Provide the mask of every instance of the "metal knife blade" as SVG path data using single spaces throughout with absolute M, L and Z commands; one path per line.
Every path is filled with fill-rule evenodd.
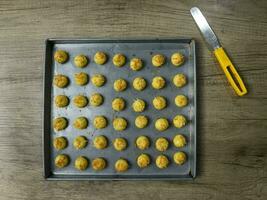
M 220 47 L 222 47 L 221 46 L 215 34 L 209 25 L 207 21 L 199 9 L 200 8 L 194 7 L 190 9 L 191 14 L 193 17 L 197 25 L 205 40 L 211 49 L 212 50 L 216 49 Z

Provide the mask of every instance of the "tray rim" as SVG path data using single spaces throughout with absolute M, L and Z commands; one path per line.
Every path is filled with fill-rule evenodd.
M 42 140 L 43 172 L 43 176 L 45 180 L 53 181 L 62 180 L 69 180 L 67 181 L 76 180 L 82 181 L 95 180 L 103 180 L 107 181 L 118 180 L 138 180 L 142 181 L 153 180 L 166 180 L 173 181 L 194 180 L 197 174 L 196 170 L 197 160 L 197 97 L 197 83 L 196 56 L 196 44 L 194 38 L 154 38 L 156 39 L 148 38 L 129 38 L 118 39 L 114 38 L 112 39 L 90 38 L 73 38 L 75 39 L 67 38 L 47 38 L 45 41 L 45 48 L 43 78 L 43 92 L 42 129 Z M 51 105 L 51 88 L 50 84 L 52 80 L 51 79 L 51 68 L 47 67 L 52 63 L 48 54 L 51 52 L 49 48 L 52 48 L 55 43 L 59 44 L 70 43 L 98 43 L 131 43 L 129 42 L 137 43 L 158 43 L 162 42 L 164 43 L 168 42 L 169 43 L 189 43 L 192 49 L 195 56 L 193 60 L 194 76 L 194 119 L 194 142 L 193 151 L 195 157 L 192 170 L 189 173 L 189 175 L 179 176 L 172 176 L 166 177 L 166 175 L 153 175 L 155 176 L 147 175 L 138 176 L 134 175 L 99 175 L 95 176 L 89 175 L 55 175 L 51 173 L 49 165 L 51 161 L 50 160 L 50 148 L 47 147 L 51 145 L 50 144 L 49 134 L 45 134 L 50 131 L 50 117 L 51 113 L 46 113 L 51 111 L 50 107 Z M 49 120 L 46 119 L 49 117 Z

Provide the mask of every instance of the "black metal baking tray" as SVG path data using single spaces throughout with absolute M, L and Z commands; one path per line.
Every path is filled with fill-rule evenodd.
M 165 39 L 143 40 L 121 40 L 79 39 L 48 39 L 46 42 L 44 80 L 44 100 L 43 123 L 43 146 L 44 168 L 44 177 L 49 180 L 178 180 L 193 179 L 196 175 L 196 131 L 197 121 L 196 113 L 196 79 L 195 42 L 191 39 Z M 73 81 L 73 73 L 83 71 L 91 75 L 97 73 L 101 73 L 107 78 L 107 82 L 103 87 L 99 88 L 94 87 L 90 83 L 82 87 L 71 83 L 66 89 L 60 89 L 54 88 L 52 81 L 55 73 L 60 73 L 65 74 Z M 97 109 L 93 109 L 89 106 L 83 109 L 76 108 L 71 104 L 65 109 L 58 109 L 54 107 L 53 98 L 56 94 L 65 94 L 71 99 L 74 95 L 81 94 L 88 96 L 94 92 L 99 92 L 104 95 L 105 100 L 103 105 Z M 170 142 L 176 133 L 181 133 L 186 136 L 188 143 L 185 147 L 178 149 L 172 145 L 164 154 L 168 156 L 171 162 L 168 168 L 164 169 L 158 169 L 155 164 L 155 157 L 160 154 L 154 147 L 155 139 L 159 137 L 166 137 Z M 52 122 L 53 118 L 60 115 L 65 115 L 71 122 L 75 117 L 85 115 L 89 120 L 89 125 L 87 129 L 78 131 L 70 126 L 65 130 L 57 133 L 55 133 L 52 127 Z M 70 155 L 71 163 L 66 167 L 62 169 L 57 169 L 54 165 L 54 158 L 58 152 L 53 149 L 52 142 L 54 137 L 64 135 L 69 141 L 68 147 L 60 152 Z M 84 171 L 79 171 L 75 169 L 73 165 L 75 157 L 79 155 L 84 155 L 90 160 L 95 157 L 105 157 L 108 163 L 108 167 L 104 170 L 100 172 L 94 172 L 90 166 Z M 148 103 L 148 107 L 142 114 L 147 115 L 151 121 L 146 129 L 137 129 L 134 125 L 134 118 L 138 115 L 131 110 L 131 104 L 134 98 L 139 98 L 143 99 Z M 148 87 L 144 90 L 140 92 L 135 91 L 131 86 L 126 90 L 118 94 L 112 88 L 114 80 L 121 77 L 126 79 L 130 85 L 133 79 L 138 76 L 143 76 L 148 82 Z M 171 125 L 166 131 L 162 132 L 156 131 L 153 123 L 157 117 L 165 117 L 170 120 L 177 114 L 182 114 L 186 116 L 188 120 L 188 124 L 182 129 L 178 129 Z M 137 149 L 133 143 L 138 135 L 146 135 L 150 137 L 152 144 L 150 148 L 143 151 Z M 69 53 L 70 57 L 67 63 L 62 68 L 53 59 L 53 55 L 56 49 L 64 49 Z M 105 135 L 109 141 L 109 147 L 103 150 L 96 150 L 92 144 L 92 137 L 100 134 Z M 129 123 L 127 130 L 120 132 L 116 132 L 112 126 L 112 120 L 114 116 L 121 116 L 126 118 Z M 83 69 L 79 69 L 73 66 L 72 61 L 74 56 L 81 53 L 87 55 L 90 60 L 89 65 Z M 168 103 L 168 107 L 161 111 L 156 111 L 151 103 L 154 96 L 161 95 L 167 97 Z M 100 130 L 95 130 L 92 125 L 92 120 L 95 115 L 105 115 L 109 121 L 107 128 Z M 152 162 L 149 167 L 142 169 L 138 168 L 135 162 L 136 156 L 142 153 L 146 153 L 151 156 Z M 127 108 L 123 111 L 118 113 L 111 109 L 111 100 L 117 96 L 123 97 L 127 103 Z M 130 163 L 130 167 L 128 171 L 121 173 L 116 172 L 113 167 L 115 160 L 121 157 L 126 158 Z M 177 88 L 171 83 L 173 75 L 177 73 L 183 73 L 188 77 L 188 82 L 186 86 L 180 89 Z M 72 147 L 72 140 L 79 135 L 84 135 L 89 139 L 89 143 L 86 148 L 78 151 Z M 161 75 L 167 80 L 167 86 L 162 90 L 153 90 L 151 86 L 152 76 Z M 188 156 L 187 162 L 180 167 L 172 162 L 172 154 L 179 150 L 185 151 Z M 115 151 L 111 143 L 111 141 L 117 137 L 123 137 L 127 139 L 128 143 L 128 148 L 121 152 Z M 170 56 L 177 51 L 183 53 L 186 58 L 185 64 L 181 67 L 174 67 L 170 62 Z M 160 68 L 156 68 L 151 65 L 151 58 L 154 53 L 159 53 L 163 54 L 167 57 L 167 61 L 164 66 Z M 137 72 L 133 71 L 129 68 L 129 59 L 134 56 L 141 57 L 145 64 L 143 69 Z M 93 57 L 96 51 L 102 51 L 106 52 L 109 58 L 107 63 L 103 66 L 99 67 L 93 61 Z M 112 63 L 112 56 L 119 52 L 123 53 L 127 58 L 127 62 L 125 66 L 121 68 L 114 67 Z M 181 109 L 174 105 L 173 100 L 177 94 L 184 94 L 189 98 L 189 103 L 187 107 Z

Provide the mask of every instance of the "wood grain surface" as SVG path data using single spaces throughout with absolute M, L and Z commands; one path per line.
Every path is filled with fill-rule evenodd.
M 92 199 L 96 200 L 115 199 L 151 199 L 155 200 L 184 199 L 196 200 L 209 199 L 235 200 L 240 199 L 266 199 L 267 193 L 267 35 L 267 0 L 202 0 L 164 1 L 160 0 L 112 1 L 89 1 L 21 0 L 0 0 L 0 199 L 28 199 L 80 199 Z M 198 104 L 199 111 L 198 144 L 198 177 L 193 181 L 140 181 L 136 182 L 132 181 L 52 182 L 45 181 L 42 176 L 42 94 L 43 84 L 42 75 L 44 63 L 44 39 L 53 37 L 68 38 L 127 38 L 131 37 L 148 38 L 183 37 L 194 37 L 197 42 L 197 58 L 199 99 Z M 221 43 L 225 47 L 248 87 L 249 94 L 241 98 L 235 96 L 228 85 L 224 76 L 203 41 L 190 15 L 189 10 L 193 5 L 200 7 L 220 39 Z

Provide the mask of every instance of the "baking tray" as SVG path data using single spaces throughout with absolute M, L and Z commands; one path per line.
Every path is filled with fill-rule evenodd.
M 191 39 L 175 39 L 131 40 L 69 39 L 47 39 L 46 43 L 45 58 L 44 83 L 43 140 L 44 176 L 47 180 L 182 180 L 195 178 L 196 174 L 196 128 L 197 124 L 196 117 L 196 79 L 195 42 Z M 81 109 L 76 108 L 71 104 L 66 108 L 54 109 L 53 98 L 56 94 L 66 94 L 71 100 L 74 95 L 81 94 L 88 96 L 94 92 L 100 92 L 104 97 L 104 104 L 97 108 L 88 107 Z M 53 118 L 58 116 L 64 116 L 69 119 L 71 124 L 75 117 L 82 116 L 86 116 L 89 120 L 89 125 L 87 129 L 83 130 L 76 130 L 69 125 L 65 130 L 55 133 L 52 127 L 52 122 Z M 58 151 L 53 149 L 52 142 L 54 137 L 63 135 L 68 138 L 69 143 L 68 147 L 60 152 L 70 155 L 71 163 L 66 167 L 62 169 L 55 168 L 54 163 L 54 159 Z M 95 172 L 90 166 L 84 171 L 79 171 L 74 168 L 74 164 L 75 156 L 84 155 L 91 161 L 94 157 L 105 157 L 108 163 L 107 168 L 99 172 Z M 107 78 L 107 82 L 103 87 L 97 88 L 90 83 L 85 86 L 75 87 L 73 83 L 73 74 L 82 71 L 91 75 L 97 73 L 101 73 Z M 138 97 L 147 101 L 147 108 L 142 114 L 147 115 L 150 121 L 148 127 L 144 129 L 137 129 L 134 125 L 134 119 L 138 114 L 131 110 L 131 102 Z M 178 129 L 171 125 L 166 131 L 162 132 L 155 130 L 154 125 L 155 119 L 159 117 L 165 117 L 171 121 L 176 114 L 182 114 L 187 117 L 188 123 L 184 128 Z M 165 169 L 158 169 L 155 164 L 155 159 L 157 155 L 162 154 L 154 148 L 154 143 L 157 137 L 166 137 L 170 142 L 170 148 L 162 153 L 168 156 L 170 163 L 169 167 Z M 52 81 L 55 73 L 60 73 L 65 74 L 70 78 L 71 84 L 65 89 L 60 89 L 53 87 Z M 63 68 L 53 61 L 53 55 L 56 49 L 62 49 L 68 51 L 70 58 Z M 151 146 L 146 150 L 142 151 L 136 148 L 134 144 L 135 138 L 140 135 L 147 135 L 151 140 Z M 93 147 L 92 142 L 92 138 L 96 135 L 103 135 L 109 139 L 109 146 L 103 150 L 98 150 Z M 75 68 L 72 63 L 74 56 L 81 53 L 87 55 L 90 60 L 89 65 L 82 69 Z M 128 126 L 126 130 L 121 132 L 116 132 L 112 126 L 112 119 L 116 116 L 125 117 L 128 122 Z M 168 101 L 168 107 L 160 111 L 155 110 L 151 103 L 154 96 L 161 95 L 166 97 Z M 142 76 L 147 80 L 148 84 L 147 88 L 140 92 L 132 90 L 131 81 L 138 76 Z M 136 157 L 142 153 L 146 153 L 150 155 L 152 159 L 152 163 L 147 168 L 143 169 L 138 168 L 136 164 Z M 125 158 L 130 162 L 130 167 L 128 171 L 121 173 L 116 172 L 113 167 L 116 159 L 121 157 Z M 127 103 L 126 109 L 120 112 L 116 112 L 111 109 L 111 102 L 113 98 L 118 96 L 123 97 Z M 106 129 L 96 130 L 92 125 L 92 118 L 97 115 L 104 115 L 108 120 L 108 125 Z M 73 149 L 72 142 L 77 135 L 83 135 L 87 137 L 89 142 L 86 148 L 78 151 Z M 174 67 L 170 62 L 170 58 L 171 54 L 178 51 L 182 53 L 186 56 L 186 61 L 182 67 Z M 184 73 L 188 79 L 187 85 L 180 89 L 176 88 L 171 82 L 172 78 L 176 73 Z M 157 75 L 165 77 L 167 83 L 165 89 L 161 90 L 153 90 L 151 86 L 152 77 Z M 123 92 L 118 93 L 113 90 L 113 81 L 118 78 L 126 78 L 130 87 Z M 163 67 L 159 68 L 151 66 L 151 58 L 154 53 L 159 53 L 163 54 L 167 57 L 167 61 Z M 180 150 L 185 152 L 189 158 L 184 165 L 179 166 L 172 162 L 172 157 L 173 153 Z M 93 56 L 97 50 L 106 52 L 109 58 L 106 64 L 100 67 L 93 62 Z M 145 66 L 142 70 L 135 72 L 129 68 L 129 59 L 134 56 L 142 58 Z M 112 63 L 112 56 L 119 52 L 123 53 L 128 59 L 126 65 L 121 68 L 114 67 Z M 127 139 L 128 143 L 128 148 L 121 152 L 116 151 L 113 147 L 111 142 L 118 137 L 123 137 Z M 177 133 L 181 133 L 186 136 L 188 142 L 186 146 L 178 149 L 172 145 L 172 139 Z M 173 104 L 173 100 L 177 94 L 185 94 L 189 100 L 188 106 L 184 108 L 179 108 Z

